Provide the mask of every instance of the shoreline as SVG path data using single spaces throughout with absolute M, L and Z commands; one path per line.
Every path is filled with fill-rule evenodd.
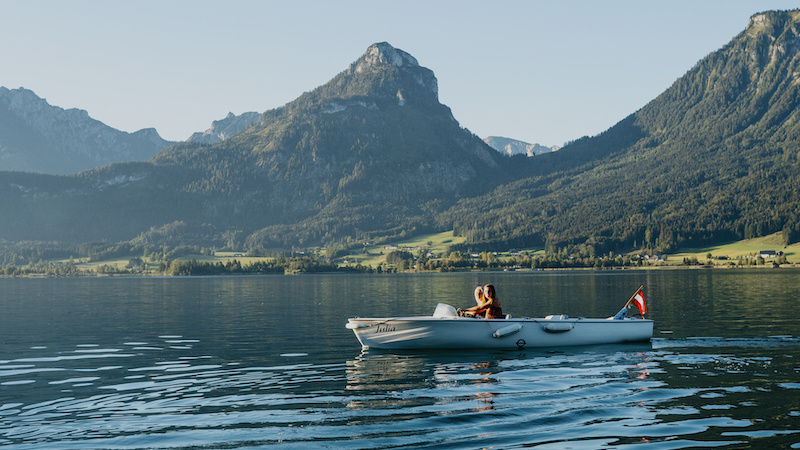
M 785 270 L 800 269 L 800 265 L 791 263 L 777 265 L 773 264 L 753 265 L 657 265 L 635 266 L 587 267 L 517 268 L 511 269 L 506 268 L 486 269 L 458 269 L 443 271 L 424 271 L 410 270 L 391 272 L 379 272 L 364 270 L 358 270 L 345 266 L 335 271 L 304 272 L 303 271 L 278 273 L 258 272 L 247 273 L 189 274 L 176 275 L 159 272 L 125 273 L 98 273 L 94 271 L 88 271 L 72 274 L 57 274 L 37 272 L 13 275 L 0 274 L 0 278 L 25 278 L 32 279 L 55 278 L 98 278 L 121 277 L 158 277 L 173 278 L 188 277 L 261 276 L 289 276 L 293 275 L 340 274 L 389 275 L 422 274 L 471 273 L 517 273 L 591 271 L 601 272 L 618 271 L 700 270 L 768 270 L 781 269 Z

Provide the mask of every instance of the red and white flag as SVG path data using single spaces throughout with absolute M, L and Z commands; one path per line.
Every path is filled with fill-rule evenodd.
M 643 291 L 640 289 L 635 295 L 633 299 L 633 303 L 637 308 L 642 316 L 646 313 L 647 309 Z

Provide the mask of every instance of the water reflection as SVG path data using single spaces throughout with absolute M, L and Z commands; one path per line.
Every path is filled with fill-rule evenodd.
M 797 280 L 783 273 L 725 274 L 698 272 L 688 276 L 676 273 L 550 274 L 466 274 L 414 277 L 280 277 L 171 280 L 0 280 L 4 294 L 0 303 L 7 315 L 0 316 L 0 444 L 5 448 L 117 448 L 389 448 L 418 446 L 428 448 L 636 448 L 647 441 L 655 448 L 743 447 L 790 448 L 800 443 L 799 311 L 784 308 L 785 321 L 774 321 L 773 316 L 751 317 L 760 311 L 757 290 L 770 288 L 777 297 L 799 287 Z M 651 343 L 547 350 L 414 352 L 362 351 L 352 333 L 343 327 L 347 317 L 366 314 L 427 314 L 432 301 L 471 301 L 469 288 L 481 282 L 503 286 L 504 306 L 530 314 L 561 313 L 581 315 L 620 309 L 617 297 L 627 298 L 630 285 L 646 284 L 657 325 L 673 331 L 670 339 L 656 338 Z M 264 292 L 286 291 L 293 301 L 291 311 L 274 313 L 264 306 Z M 701 311 L 702 321 L 684 314 Z M 783 297 L 775 301 L 787 307 L 792 302 Z M 354 299 L 352 304 L 341 305 L 342 297 Z
M 565 431 L 590 417 L 587 410 L 599 410 L 613 404 L 626 410 L 643 401 L 634 399 L 641 392 L 656 386 L 647 377 L 653 366 L 648 354 L 649 346 L 603 346 L 555 352 L 499 352 L 487 355 L 462 352 L 391 353 L 366 350 L 347 364 L 348 389 L 372 393 L 374 402 L 392 408 L 391 403 L 381 403 L 384 383 L 394 379 L 416 379 L 417 387 L 407 387 L 405 391 L 388 390 L 387 394 L 395 393 L 390 397 L 415 402 L 417 409 L 426 404 L 417 419 L 430 426 L 419 430 L 435 442 L 439 439 L 450 441 L 485 440 L 487 446 L 494 439 L 524 438 L 531 429 L 548 429 Z M 616 422 L 622 419 L 616 413 L 609 416 Z M 629 409 L 630 421 L 637 414 Z M 591 419 L 602 421 L 602 415 Z M 383 375 L 376 377 L 378 371 Z
M 537 443 L 536 448 L 562 448 L 567 440 L 572 448 L 608 448 L 645 442 L 660 442 L 672 448 L 690 448 L 742 444 L 755 437 L 770 437 L 770 445 L 800 442 L 798 427 L 796 406 L 800 396 L 800 384 L 792 381 L 798 375 L 793 358 L 798 348 L 797 340 L 784 338 L 769 340 L 735 340 L 743 346 L 735 346 L 728 340 L 729 354 L 714 353 L 712 346 L 681 347 L 686 340 L 658 341 L 652 346 L 605 346 L 553 352 L 514 352 L 483 355 L 427 352 L 416 354 L 366 350 L 347 364 L 347 389 L 371 394 L 369 409 L 375 412 L 413 404 L 419 414 L 406 419 L 416 418 L 431 426 L 418 429 L 432 442 L 460 442 L 466 439 L 444 430 L 454 425 L 471 438 L 490 446 L 495 438 L 509 445 Z M 381 391 L 388 381 L 391 390 Z M 399 380 L 412 380 L 410 386 Z
M 286 354 L 283 364 L 260 365 L 255 361 L 234 361 L 194 351 L 203 340 L 169 334 L 152 341 L 128 341 L 126 346 L 83 345 L 72 349 L 40 349 L 39 356 L 0 361 L 0 376 L 20 393 L 15 396 L 4 390 L 0 407 L 0 443 L 9 447 L 45 448 L 57 443 L 59 448 L 184 447 L 200 438 L 208 445 L 225 445 L 232 448 L 274 444 L 303 447 L 313 443 L 358 441 L 357 447 L 388 447 L 394 443 L 465 447 L 480 446 L 556 448 L 566 443 L 575 448 L 613 448 L 645 442 L 669 444 L 670 449 L 741 444 L 757 438 L 780 444 L 797 442 L 800 392 L 794 356 L 799 344 L 794 338 L 736 341 L 739 346 L 711 347 L 708 340 L 657 340 L 652 344 L 596 346 L 548 351 L 447 352 L 393 352 L 366 350 L 341 363 L 315 363 L 302 354 Z
M 145 435 L 180 436 L 189 430 L 222 433 L 231 428 L 269 423 L 286 426 L 302 420 L 310 423 L 324 418 L 323 410 L 332 400 L 314 387 L 342 382 L 344 365 L 315 365 L 304 363 L 269 366 L 243 365 L 236 362 L 226 362 L 218 357 L 191 353 L 191 346 L 200 340 L 166 336 L 158 342 L 131 342 L 138 352 L 121 353 L 120 349 L 99 348 L 88 350 L 84 344 L 79 349 L 54 351 L 44 348 L 45 356 L 0 361 L 0 377 L 7 380 L 6 386 L 31 385 L 14 393 L 3 387 L 0 408 L 0 445 L 23 445 L 27 448 L 46 447 L 58 441 L 58 448 L 69 448 L 73 442 L 76 448 L 115 448 L 120 445 L 139 447 L 138 443 Z M 126 358 L 126 366 L 108 366 L 106 360 Z

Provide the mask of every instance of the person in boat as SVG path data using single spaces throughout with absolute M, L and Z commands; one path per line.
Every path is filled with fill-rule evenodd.
M 480 285 L 474 291 L 475 298 L 477 305 L 473 307 L 462 310 L 458 310 L 459 315 L 463 317 L 483 317 L 487 319 L 494 318 L 504 318 L 499 301 L 496 296 L 494 285 L 488 284 L 482 288 Z
M 486 306 L 485 319 L 501 319 L 505 318 L 499 301 L 497 298 L 495 289 L 493 285 L 489 284 L 484 286 L 484 301 Z
M 484 304 L 484 298 L 483 287 L 479 286 L 474 289 L 474 297 L 477 305 L 473 307 L 465 309 L 458 309 L 459 316 L 466 317 L 475 317 L 486 312 L 483 308 Z

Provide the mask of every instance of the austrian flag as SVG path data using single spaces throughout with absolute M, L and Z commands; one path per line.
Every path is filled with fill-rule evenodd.
M 640 289 L 635 295 L 633 299 L 634 304 L 637 308 L 643 317 L 647 310 L 643 291 Z

